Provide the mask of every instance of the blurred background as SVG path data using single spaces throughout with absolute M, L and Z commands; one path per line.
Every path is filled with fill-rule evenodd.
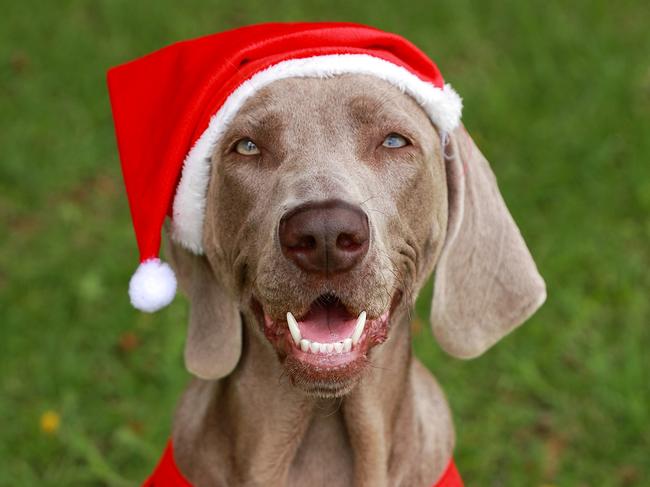
M 340 20 L 366 23 L 405 35 L 429 54 L 465 100 L 464 123 L 494 167 L 503 194 L 548 284 L 549 301 L 529 322 L 479 359 L 465 362 L 444 355 L 432 339 L 427 321 L 430 287 L 422 293 L 414 326 L 416 353 L 435 374 L 449 397 L 458 433 L 456 460 L 468 486 L 650 486 L 650 121 L 650 12 L 647 1 L 423 1 L 302 1 L 296 0 L 148 1 L 104 0 L 40 2 L 0 0 L 0 486 L 132 486 L 143 480 L 156 463 L 166 441 L 175 404 L 189 378 L 181 362 L 188 305 L 182 297 L 154 316 L 132 310 L 125 291 L 138 258 L 120 172 L 105 82 L 106 69 L 176 41 L 259 21 Z

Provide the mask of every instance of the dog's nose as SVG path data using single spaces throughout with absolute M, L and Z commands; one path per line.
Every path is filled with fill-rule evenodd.
M 367 216 L 359 207 L 339 200 L 333 200 L 324 202 L 304 204 L 289 212 L 281 219 L 279 227 L 279 238 L 284 255 L 306 272 L 328 274 L 340 273 L 351 269 L 361 261 L 367 252 L 369 244 L 369 229 Z

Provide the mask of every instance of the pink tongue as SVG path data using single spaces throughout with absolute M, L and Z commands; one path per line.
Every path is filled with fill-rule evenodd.
M 308 313 L 298 322 L 302 337 L 312 341 L 316 341 L 322 343 L 328 343 L 341 341 L 351 336 L 356 323 L 356 317 L 352 317 L 340 303 L 326 305 L 314 304 Z

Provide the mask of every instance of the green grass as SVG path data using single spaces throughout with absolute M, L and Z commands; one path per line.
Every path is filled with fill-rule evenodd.
M 430 54 L 465 100 L 464 122 L 495 168 L 504 195 L 549 285 L 549 301 L 529 323 L 479 359 L 463 363 L 441 353 L 424 325 L 415 342 L 416 352 L 437 376 L 449 396 L 458 432 L 457 462 L 469 486 L 641 486 L 650 483 L 650 281 L 650 41 L 646 1 L 491 2 L 459 0 L 395 2 L 380 0 L 363 2 L 275 0 L 149 2 L 105 1 L 12 2 L 1 0 L 0 13 L 0 486 L 132 486 L 145 477 L 157 460 L 169 431 L 171 413 L 188 377 L 181 364 L 187 306 L 181 299 L 153 317 L 132 310 L 124 292 L 138 259 L 120 174 L 104 79 L 106 68 L 172 42 L 252 22 L 275 20 L 333 19 L 365 22 L 406 35 Z M 60 429 L 49 436 L 39 426 L 41 415 L 50 409 L 61 415 Z M 429 291 L 422 296 L 419 314 L 425 321 Z

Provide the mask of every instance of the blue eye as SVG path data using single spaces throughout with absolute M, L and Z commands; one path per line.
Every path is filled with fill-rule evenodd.
M 383 140 L 382 146 L 392 149 L 396 148 L 400 148 L 405 146 L 410 143 L 402 136 L 396 133 L 391 133 Z
M 247 156 L 256 155 L 260 154 L 260 150 L 257 146 L 251 139 L 246 138 L 241 140 L 236 144 L 235 151 L 240 154 Z

